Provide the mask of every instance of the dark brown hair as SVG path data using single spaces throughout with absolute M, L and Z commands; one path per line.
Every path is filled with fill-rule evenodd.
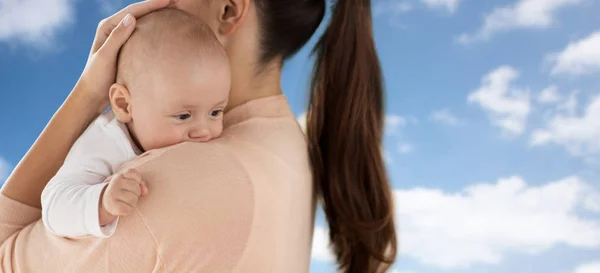
M 344 272 L 366 273 L 386 271 L 395 260 L 397 244 L 394 224 L 392 195 L 381 150 L 384 119 L 384 95 L 382 74 L 373 38 L 370 0 L 336 0 L 334 6 L 330 23 L 312 52 L 317 56 L 311 86 L 311 95 L 307 118 L 307 130 L 313 175 L 329 224 L 329 234 L 340 270 Z M 326 0 L 256 0 L 261 26 L 261 62 L 265 63 L 280 55 L 285 60 L 299 50 L 310 39 L 325 15 Z

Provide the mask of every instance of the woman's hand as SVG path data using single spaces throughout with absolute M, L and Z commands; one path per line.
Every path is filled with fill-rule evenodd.
M 151 12 L 165 7 L 176 2 L 178 0 L 148 0 L 129 5 L 115 14 L 101 21 L 98 26 L 93 44 L 84 70 L 75 88 L 75 91 L 83 92 L 85 96 L 91 99 L 92 105 L 99 107 L 98 112 L 102 112 L 109 104 L 109 100 L 108 96 L 110 86 L 116 81 L 117 57 L 118 53 L 121 47 L 129 38 L 135 27 L 136 19 Z

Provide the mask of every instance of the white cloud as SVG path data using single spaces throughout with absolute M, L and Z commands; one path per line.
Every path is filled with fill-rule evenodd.
M 519 74 L 516 70 L 508 66 L 502 66 L 482 77 L 481 87 L 469 94 L 468 98 L 468 102 L 478 104 L 488 113 L 493 124 L 501 128 L 510 135 L 520 135 L 525 129 L 527 118 L 530 112 L 530 104 L 529 91 L 512 86 L 512 82 L 518 78 Z
M 400 131 L 401 128 L 405 127 L 408 123 L 407 119 L 404 117 L 398 115 L 392 114 L 390 114 L 386 116 L 385 121 L 385 128 L 386 134 L 387 134 L 395 136 L 399 135 Z
M 600 261 L 595 261 L 597 262 L 586 263 L 588 264 L 583 264 L 579 266 L 575 269 L 574 273 L 596 273 L 600 272 Z
M 435 121 L 440 123 L 452 126 L 457 126 L 462 125 L 465 123 L 459 119 L 451 112 L 447 109 L 441 109 L 435 111 L 431 113 L 430 118 Z
M 406 141 L 406 137 L 402 133 L 404 128 L 411 124 L 417 124 L 418 120 L 413 116 L 403 116 L 392 114 L 387 114 L 385 121 L 385 128 L 386 134 L 391 142 L 391 144 L 395 146 L 395 151 L 388 151 L 383 154 L 386 156 L 387 163 L 392 163 L 393 161 L 392 153 L 405 154 L 411 153 L 414 149 L 413 145 Z
M 576 90 L 571 92 L 567 98 L 563 99 L 563 101 L 558 104 L 557 108 L 557 112 L 566 113 L 570 115 L 574 115 L 576 112 L 578 104 L 578 100 L 577 97 L 579 92 Z
M 600 153 L 600 95 L 597 95 L 586 108 L 583 114 L 578 116 L 574 110 L 576 103 L 573 95 L 567 103 L 565 107 L 569 108 L 567 113 L 558 113 L 550 120 L 545 128 L 533 131 L 530 140 L 530 144 L 534 146 L 547 145 L 552 143 L 564 146 L 572 155 L 579 156 L 585 156 Z
M 560 95 L 556 86 L 552 85 L 545 89 L 540 92 L 537 97 L 537 101 L 540 103 L 545 104 L 550 104 L 558 102 L 562 99 Z
M 334 256 L 332 251 L 330 247 L 329 235 L 328 234 L 328 229 L 319 226 L 315 226 L 313 235 L 312 252 L 312 258 L 316 260 L 325 261 L 334 261 Z
M 530 186 L 519 176 L 499 179 L 496 184 L 477 184 L 467 187 L 459 192 L 445 192 L 439 189 L 418 188 L 407 190 L 394 190 L 396 217 L 401 251 L 400 256 L 407 256 L 417 260 L 424 264 L 445 269 L 465 268 L 475 264 L 498 264 L 507 254 L 537 254 L 558 245 L 565 245 L 576 248 L 589 249 L 600 247 L 600 218 L 583 217 L 576 212 L 586 209 L 584 202 L 591 195 L 596 195 L 600 193 L 580 178 L 573 176 L 538 186 Z M 330 261 L 332 256 L 328 254 L 326 229 L 318 228 L 315 232 L 313 247 L 313 258 Z
M 9 163 L 1 157 L 0 158 L 0 183 L 3 183 L 10 173 L 11 168 Z
M 306 134 L 307 118 L 307 114 L 308 113 L 304 112 L 297 117 L 297 121 L 299 124 L 303 132 Z
M 582 75 L 600 71 L 600 30 L 578 41 L 571 43 L 561 52 L 550 54 L 549 58 L 554 64 L 552 71 L 554 75 L 559 74 Z
M 50 46 L 58 32 L 74 22 L 74 0 L 4 0 L 0 6 L 0 42 L 16 43 L 22 43 L 39 47 L 45 47 Z
M 424 4 L 431 8 L 442 8 L 446 9 L 451 13 L 455 12 L 458 7 L 460 3 L 460 0 L 421 0 Z
M 484 21 L 483 26 L 473 34 L 462 33 L 458 38 L 458 43 L 466 44 L 478 41 L 484 41 L 488 40 L 494 35 L 500 32 L 515 29 L 543 29 L 548 28 L 554 24 L 556 20 L 556 15 L 559 10 L 566 7 L 575 5 L 583 2 L 585 0 L 519 0 L 515 3 L 510 5 L 495 8 L 492 12 L 486 15 Z
M 452 268 L 467 267 L 474 264 L 498 264 L 508 253 L 519 253 L 528 254 L 539 253 L 559 244 L 579 248 L 595 248 L 600 246 L 600 221 L 584 218 L 576 214 L 577 209 L 582 208 L 585 197 L 593 191 L 590 186 L 577 177 L 569 177 L 540 186 L 528 186 L 522 178 L 516 176 L 497 180 L 497 184 L 479 184 L 468 187 L 457 193 L 447 193 L 437 189 L 415 189 L 404 191 L 395 191 L 397 207 L 397 217 L 403 253 L 424 263 L 442 268 Z
M 591 211 L 600 212 L 600 193 L 592 193 L 588 195 L 584 201 L 584 208 Z

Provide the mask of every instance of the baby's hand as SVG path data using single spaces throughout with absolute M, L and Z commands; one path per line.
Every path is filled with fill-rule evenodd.
M 112 222 L 119 216 L 124 216 L 128 215 L 132 212 L 141 196 L 145 196 L 148 191 L 147 187 L 141 178 L 141 174 L 137 169 L 129 168 L 118 174 L 113 176 L 101 196 L 101 206 L 99 214 L 101 226 Z

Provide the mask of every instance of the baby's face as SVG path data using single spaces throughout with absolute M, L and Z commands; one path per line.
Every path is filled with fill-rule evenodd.
M 131 98 L 131 114 L 132 120 L 128 127 L 143 150 L 148 150 L 165 147 L 183 142 L 205 142 L 220 136 L 223 129 L 223 111 L 227 103 L 231 83 L 229 65 L 226 58 L 207 56 L 200 56 L 196 57 L 188 55 L 162 59 L 148 65 L 148 70 L 143 77 L 136 77 L 145 81 L 141 83 L 134 83 L 131 88 L 143 88 L 143 90 L 130 90 Z

